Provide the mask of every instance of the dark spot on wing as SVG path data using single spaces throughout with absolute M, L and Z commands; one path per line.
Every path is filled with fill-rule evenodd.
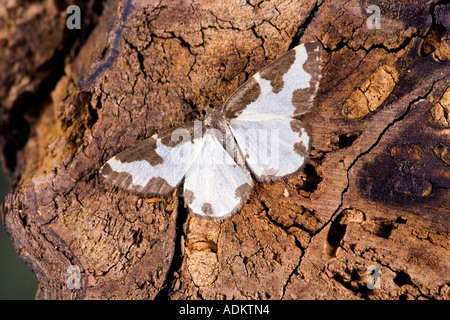
M 181 143 L 189 142 L 192 143 L 194 136 L 194 122 L 190 122 L 183 124 L 174 128 L 169 129 L 155 135 L 160 139 L 162 144 L 169 147 L 174 147 Z
M 99 175 L 103 178 L 108 178 L 109 174 L 110 176 L 113 171 L 108 163 L 105 163 L 100 170 Z
M 187 205 L 193 204 L 192 203 L 194 199 L 195 199 L 194 194 L 191 190 L 185 189 L 184 192 L 184 200 Z
M 294 151 L 300 155 L 306 158 L 309 154 L 310 145 L 306 145 L 301 141 L 300 141 L 294 144 Z M 308 132 L 305 126 L 301 121 L 294 119 L 290 122 L 291 129 L 299 134 L 299 140 L 302 135 L 302 129 L 307 133 L 309 137 L 311 137 L 308 133 Z
M 319 43 L 306 43 L 305 46 L 307 53 L 307 59 L 303 65 L 303 69 L 312 77 L 310 80 L 309 87 L 301 89 L 298 89 L 293 92 L 292 101 L 293 106 L 296 108 L 294 115 L 297 116 L 306 113 L 310 109 L 312 105 L 314 100 L 315 94 L 318 88 L 321 75 L 321 60 L 322 48 Z
M 251 103 L 257 100 L 261 93 L 261 89 L 257 81 L 252 77 L 239 88 L 238 88 L 225 104 L 224 109 L 226 118 L 231 119 L 236 117 Z
M 295 50 L 290 50 L 276 60 L 273 65 L 269 68 L 263 69 L 260 73 L 261 78 L 265 79 L 269 81 L 272 87 L 272 91 L 276 94 L 282 90 L 284 86 L 284 82 L 283 78 L 284 74 L 288 72 L 295 60 Z
M 240 199 L 241 202 L 245 201 L 249 196 L 252 189 L 252 188 L 248 183 L 244 183 L 235 190 L 235 197 L 239 199 Z
M 182 143 L 192 143 L 194 130 L 192 121 L 181 126 L 175 128 L 171 128 L 140 142 L 134 146 L 128 148 L 115 156 L 116 159 L 124 163 L 128 163 L 136 161 L 145 160 L 151 165 L 155 166 L 164 162 L 164 159 L 156 152 L 157 146 L 157 139 L 159 139 L 163 145 L 173 148 Z
M 165 196 L 169 194 L 175 187 L 170 186 L 165 179 L 159 177 L 155 177 L 151 179 L 145 186 L 137 185 L 133 184 L 132 176 L 127 172 L 115 172 L 107 162 L 100 170 L 100 177 L 108 183 L 110 184 L 143 196 Z
M 213 208 L 212 210 L 212 205 L 209 203 L 204 203 L 202 206 L 202 211 L 206 216 L 210 216 L 214 215 Z
M 120 153 L 115 156 L 115 158 L 123 163 L 129 163 L 142 160 L 145 160 L 151 164 L 149 165 L 155 166 L 163 162 L 163 158 L 160 157 L 156 151 L 157 143 L 156 139 L 152 137 L 151 138 L 144 140 L 140 142 L 136 145 L 132 147 L 126 149 Z
M 140 193 L 144 194 L 153 195 L 160 195 L 164 196 L 170 193 L 170 192 L 175 188 L 170 185 L 169 185 L 165 179 L 159 177 L 155 177 L 151 179 L 143 189 L 141 189 Z
M 282 176 L 279 175 L 279 170 L 278 170 L 274 168 L 265 168 L 264 170 L 263 168 L 262 174 L 258 176 L 258 180 L 260 181 L 269 182 L 279 180 L 284 176 Z

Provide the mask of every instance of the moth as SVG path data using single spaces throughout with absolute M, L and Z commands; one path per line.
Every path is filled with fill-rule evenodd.
M 299 118 L 311 109 L 318 87 L 321 74 L 321 62 L 322 48 L 319 43 L 305 43 L 297 46 L 269 64 L 250 78 L 231 95 L 221 109 L 207 115 L 203 121 L 194 121 L 160 132 L 114 156 L 103 165 L 99 173 L 100 177 L 121 188 L 145 197 L 164 197 L 168 195 L 184 181 L 183 192 L 185 204 L 193 214 L 203 217 L 215 219 L 225 219 L 240 210 L 245 201 L 249 198 L 254 182 L 273 182 L 298 173 L 307 162 L 311 146 L 311 135 L 308 128 Z

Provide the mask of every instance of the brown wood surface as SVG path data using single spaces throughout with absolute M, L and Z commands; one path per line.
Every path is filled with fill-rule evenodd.
M 121 0 L 78 2 L 82 9 L 83 27 L 80 31 L 65 28 L 68 1 L 39 0 L 35 1 L 11 1 L 0 5 L 0 155 L 12 189 L 2 206 L 2 222 L 20 256 L 38 277 L 41 299 L 450 299 L 450 169 L 449 8 L 444 1 L 237 1 L 209 1 Z M 313 109 L 301 119 L 310 126 L 313 136 L 311 159 L 302 174 L 272 184 L 258 183 L 240 213 L 220 222 L 201 219 L 188 214 L 179 191 L 164 199 L 145 199 L 99 183 L 98 169 L 111 156 L 160 130 L 204 117 L 210 110 L 220 108 L 227 97 L 246 79 L 293 46 L 318 39 L 324 47 L 322 79 Z M 368 5 L 378 5 L 381 10 L 381 29 L 368 29 Z M 70 289 L 66 284 L 70 265 L 81 268 L 81 289 Z M 372 265 L 380 267 L 380 288 L 369 289 L 367 268 Z

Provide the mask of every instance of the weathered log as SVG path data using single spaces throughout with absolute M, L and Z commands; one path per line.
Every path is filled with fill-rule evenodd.
M 443 1 L 401 4 L 378 1 L 152 1 L 113 0 L 82 5 L 83 27 L 81 32 L 66 29 L 66 3 L 56 8 L 54 0 L 39 0 L 31 4 L 18 1 L 0 7 L 0 45 L 1 157 L 12 189 L 3 203 L 2 221 L 18 253 L 38 277 L 41 299 L 418 299 L 449 299 L 450 158 L 449 11 Z M 101 184 L 97 170 L 111 156 L 158 131 L 202 117 L 222 105 L 227 97 L 250 76 L 296 44 L 317 39 L 323 45 L 322 78 L 313 109 L 301 119 L 311 127 L 313 139 L 309 163 L 301 174 L 275 183 L 258 183 L 241 211 L 225 221 L 208 221 L 189 214 L 178 192 L 164 199 L 147 199 Z M 366 11 L 369 5 L 377 5 L 381 13 L 379 30 L 367 21 L 376 18 Z M 80 286 L 70 286 L 68 268 L 75 265 L 80 271 Z M 371 273 L 371 265 L 379 268 L 379 287 L 370 289 Z

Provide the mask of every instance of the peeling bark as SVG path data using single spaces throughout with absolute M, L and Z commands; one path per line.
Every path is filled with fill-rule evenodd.
M 449 108 L 449 10 L 443 1 L 402 4 L 378 1 L 201 1 L 127 0 L 91 1 L 83 6 L 83 31 L 75 34 L 65 28 L 65 5 L 56 8 L 53 0 L 41 0 L 28 4 L 15 3 L 0 9 L 0 22 L 7 32 L 0 37 L 2 55 L 0 101 L 0 154 L 12 189 L 2 206 L 2 221 L 19 255 L 38 277 L 41 299 L 449 299 L 450 155 Z M 241 211 L 223 222 L 200 219 L 188 213 L 177 191 L 164 199 L 146 199 L 100 184 L 97 170 L 111 156 L 158 131 L 195 119 L 203 119 L 212 109 L 218 109 L 235 89 L 263 66 L 297 44 L 317 39 L 325 50 L 320 87 L 313 109 L 301 119 L 310 126 L 313 137 L 310 160 L 303 173 L 276 183 L 258 183 Z M 381 6 L 381 29 L 368 29 L 366 8 L 371 4 Z M 77 265 L 82 273 L 80 289 L 67 287 L 68 266 Z M 380 288 L 369 289 L 367 268 L 373 264 L 381 269 Z

